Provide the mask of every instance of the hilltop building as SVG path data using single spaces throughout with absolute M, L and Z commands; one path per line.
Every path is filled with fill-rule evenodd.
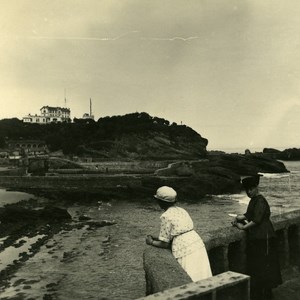
M 65 122 L 71 122 L 71 120 L 70 116 L 71 112 L 69 108 L 55 107 L 48 106 L 44 106 L 40 109 L 40 113 L 38 116 L 37 114 L 33 115 L 30 114 L 24 117 L 23 118 L 23 122 L 25 123 L 46 124 L 54 122 L 54 123 Z
M 94 115 L 92 115 L 88 113 L 84 113 L 82 119 L 90 119 L 94 120 Z
M 94 120 L 94 115 L 92 113 L 92 101 L 90 98 L 90 113 L 84 113 L 82 119 L 86 119 L 86 120 L 90 119 Z

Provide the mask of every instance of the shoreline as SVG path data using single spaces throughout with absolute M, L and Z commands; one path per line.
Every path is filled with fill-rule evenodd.
M 135 299 L 145 295 L 145 285 L 142 255 L 146 246 L 144 237 L 148 234 L 157 234 L 159 227 L 159 218 L 161 211 L 152 201 L 145 199 L 141 202 L 112 200 L 108 202 L 97 199 L 86 204 L 63 202 L 49 200 L 54 205 L 65 206 L 72 217 L 71 223 L 58 227 L 57 231 L 40 245 L 34 255 L 28 257 L 26 261 L 20 262 L 11 277 L 7 278 L 1 291 L 9 300 L 12 295 L 31 298 L 60 299 L 96 299 L 100 297 L 104 299 Z M 210 231 L 218 230 L 221 226 L 230 226 L 231 217 L 227 213 L 243 212 L 246 205 L 235 202 L 230 203 L 226 201 L 214 206 L 208 203 L 189 203 L 183 202 L 179 204 L 190 212 L 197 230 L 204 240 L 209 239 Z M 105 220 L 116 222 L 111 226 L 98 227 L 88 225 L 88 221 L 92 224 L 98 223 Z M 47 200 L 40 198 L 37 203 L 32 203 L 36 208 L 46 204 Z M 87 219 L 79 222 L 79 216 Z M 22 205 L 27 205 L 25 200 Z
M 101 299 L 127 300 L 143 297 L 145 293 L 145 284 L 142 255 L 146 247 L 145 238 L 147 234 L 157 235 L 159 228 L 159 219 L 161 212 L 150 197 L 141 197 L 134 200 L 127 195 L 124 200 L 114 198 L 108 201 L 95 194 L 88 199 L 81 197 L 65 199 L 63 194 L 57 193 L 55 198 L 47 199 L 47 193 L 37 196 L 37 202 L 31 201 L 34 208 L 39 208 L 48 204 L 55 205 L 62 208 L 66 208 L 74 221 L 79 220 L 79 216 L 91 218 L 91 222 L 100 222 L 104 220 L 115 221 L 115 225 L 92 228 L 86 225 L 80 229 L 68 227 L 55 234 L 41 246 L 34 256 L 29 257 L 27 261 L 21 263 L 11 279 L 6 281 L 7 285 L 0 295 L 8 295 L 7 300 L 19 295 L 23 299 L 39 299 L 46 295 L 47 299 Z M 234 214 L 244 213 L 247 203 L 239 203 L 240 197 L 232 199 L 231 195 L 221 195 L 216 197 L 209 197 L 203 202 L 180 201 L 179 205 L 186 209 L 190 213 L 197 231 L 204 240 L 209 239 L 211 231 L 217 230 L 221 227 L 229 226 L 232 219 L 228 214 Z M 299 202 L 294 202 L 298 189 L 298 173 L 290 173 L 289 177 L 263 178 L 261 188 L 263 193 L 271 202 L 272 215 L 282 213 L 288 210 L 299 209 Z M 26 206 L 26 200 L 21 204 Z
M 2 299 L 10 299 L 11 296 L 16 297 L 23 297 L 25 291 L 28 290 L 37 289 L 36 294 L 34 298 L 55 299 L 55 295 L 57 282 L 53 282 L 40 274 L 38 279 L 32 279 L 31 271 L 25 272 L 26 276 L 22 276 L 22 270 L 26 269 L 26 266 L 35 262 L 36 268 L 40 268 L 39 272 L 43 269 L 42 265 L 50 267 L 55 260 L 57 264 L 67 264 L 72 261 L 76 261 L 82 250 L 77 250 L 82 248 L 80 241 L 86 236 L 96 232 L 102 227 L 115 225 L 114 221 L 105 220 L 99 221 L 85 215 L 84 212 L 88 211 L 89 205 L 88 205 L 76 211 L 76 205 L 70 208 L 72 220 L 51 223 L 43 221 L 31 223 L 18 222 L 16 223 L 0 223 L 1 228 L 0 261 L 2 261 L 0 275 L 0 288 Z M 36 199 L 30 199 L 29 201 L 25 200 L 7 206 L 10 207 L 30 207 L 34 210 L 42 206 L 46 205 L 45 199 L 38 200 Z M 41 289 L 41 284 L 45 284 L 46 289 L 44 293 Z M 51 205 L 58 206 L 62 203 L 53 203 L 52 201 Z M 80 236 L 80 240 L 73 237 L 74 234 Z M 74 247 L 70 248 L 72 243 Z M 2 211 L 6 209 L 5 206 Z M 39 294 L 43 292 L 44 295 Z

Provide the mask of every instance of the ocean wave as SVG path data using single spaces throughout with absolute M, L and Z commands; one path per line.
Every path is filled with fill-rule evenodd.
M 273 179 L 279 178 L 290 177 L 290 173 L 257 173 L 264 176 L 262 177 L 269 178 L 275 178 Z
M 248 204 L 250 199 L 248 197 L 246 194 L 240 193 L 242 194 L 231 194 L 215 195 L 214 197 L 218 202 L 222 201 L 221 202 L 231 201 L 235 201 L 241 204 Z

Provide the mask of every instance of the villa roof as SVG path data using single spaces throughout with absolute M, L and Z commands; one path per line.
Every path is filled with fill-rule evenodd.
M 70 112 L 70 109 L 69 108 L 55 107 L 47 106 L 43 106 L 40 110 L 44 109 L 45 108 L 46 108 L 50 111 L 55 111 L 60 110 L 66 112 Z

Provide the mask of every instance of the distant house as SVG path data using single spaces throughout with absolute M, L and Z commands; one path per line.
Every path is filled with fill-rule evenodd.
M 84 113 L 82 119 L 89 120 L 90 119 L 94 120 L 94 115 L 90 115 L 89 113 Z
M 23 122 L 26 123 L 46 124 L 54 122 L 54 123 L 65 122 L 71 122 L 70 113 L 71 115 L 70 109 L 68 108 L 56 107 L 44 106 L 40 109 L 40 113 L 38 116 L 37 114 L 33 115 L 30 114 L 24 117 L 23 118 Z
M 40 155 L 44 154 L 48 152 L 48 149 L 46 144 L 45 141 L 39 140 L 29 140 L 31 139 L 25 140 L 22 139 L 18 140 L 8 140 L 7 143 L 11 156 L 13 156 L 17 157 L 23 154 L 32 155 Z

